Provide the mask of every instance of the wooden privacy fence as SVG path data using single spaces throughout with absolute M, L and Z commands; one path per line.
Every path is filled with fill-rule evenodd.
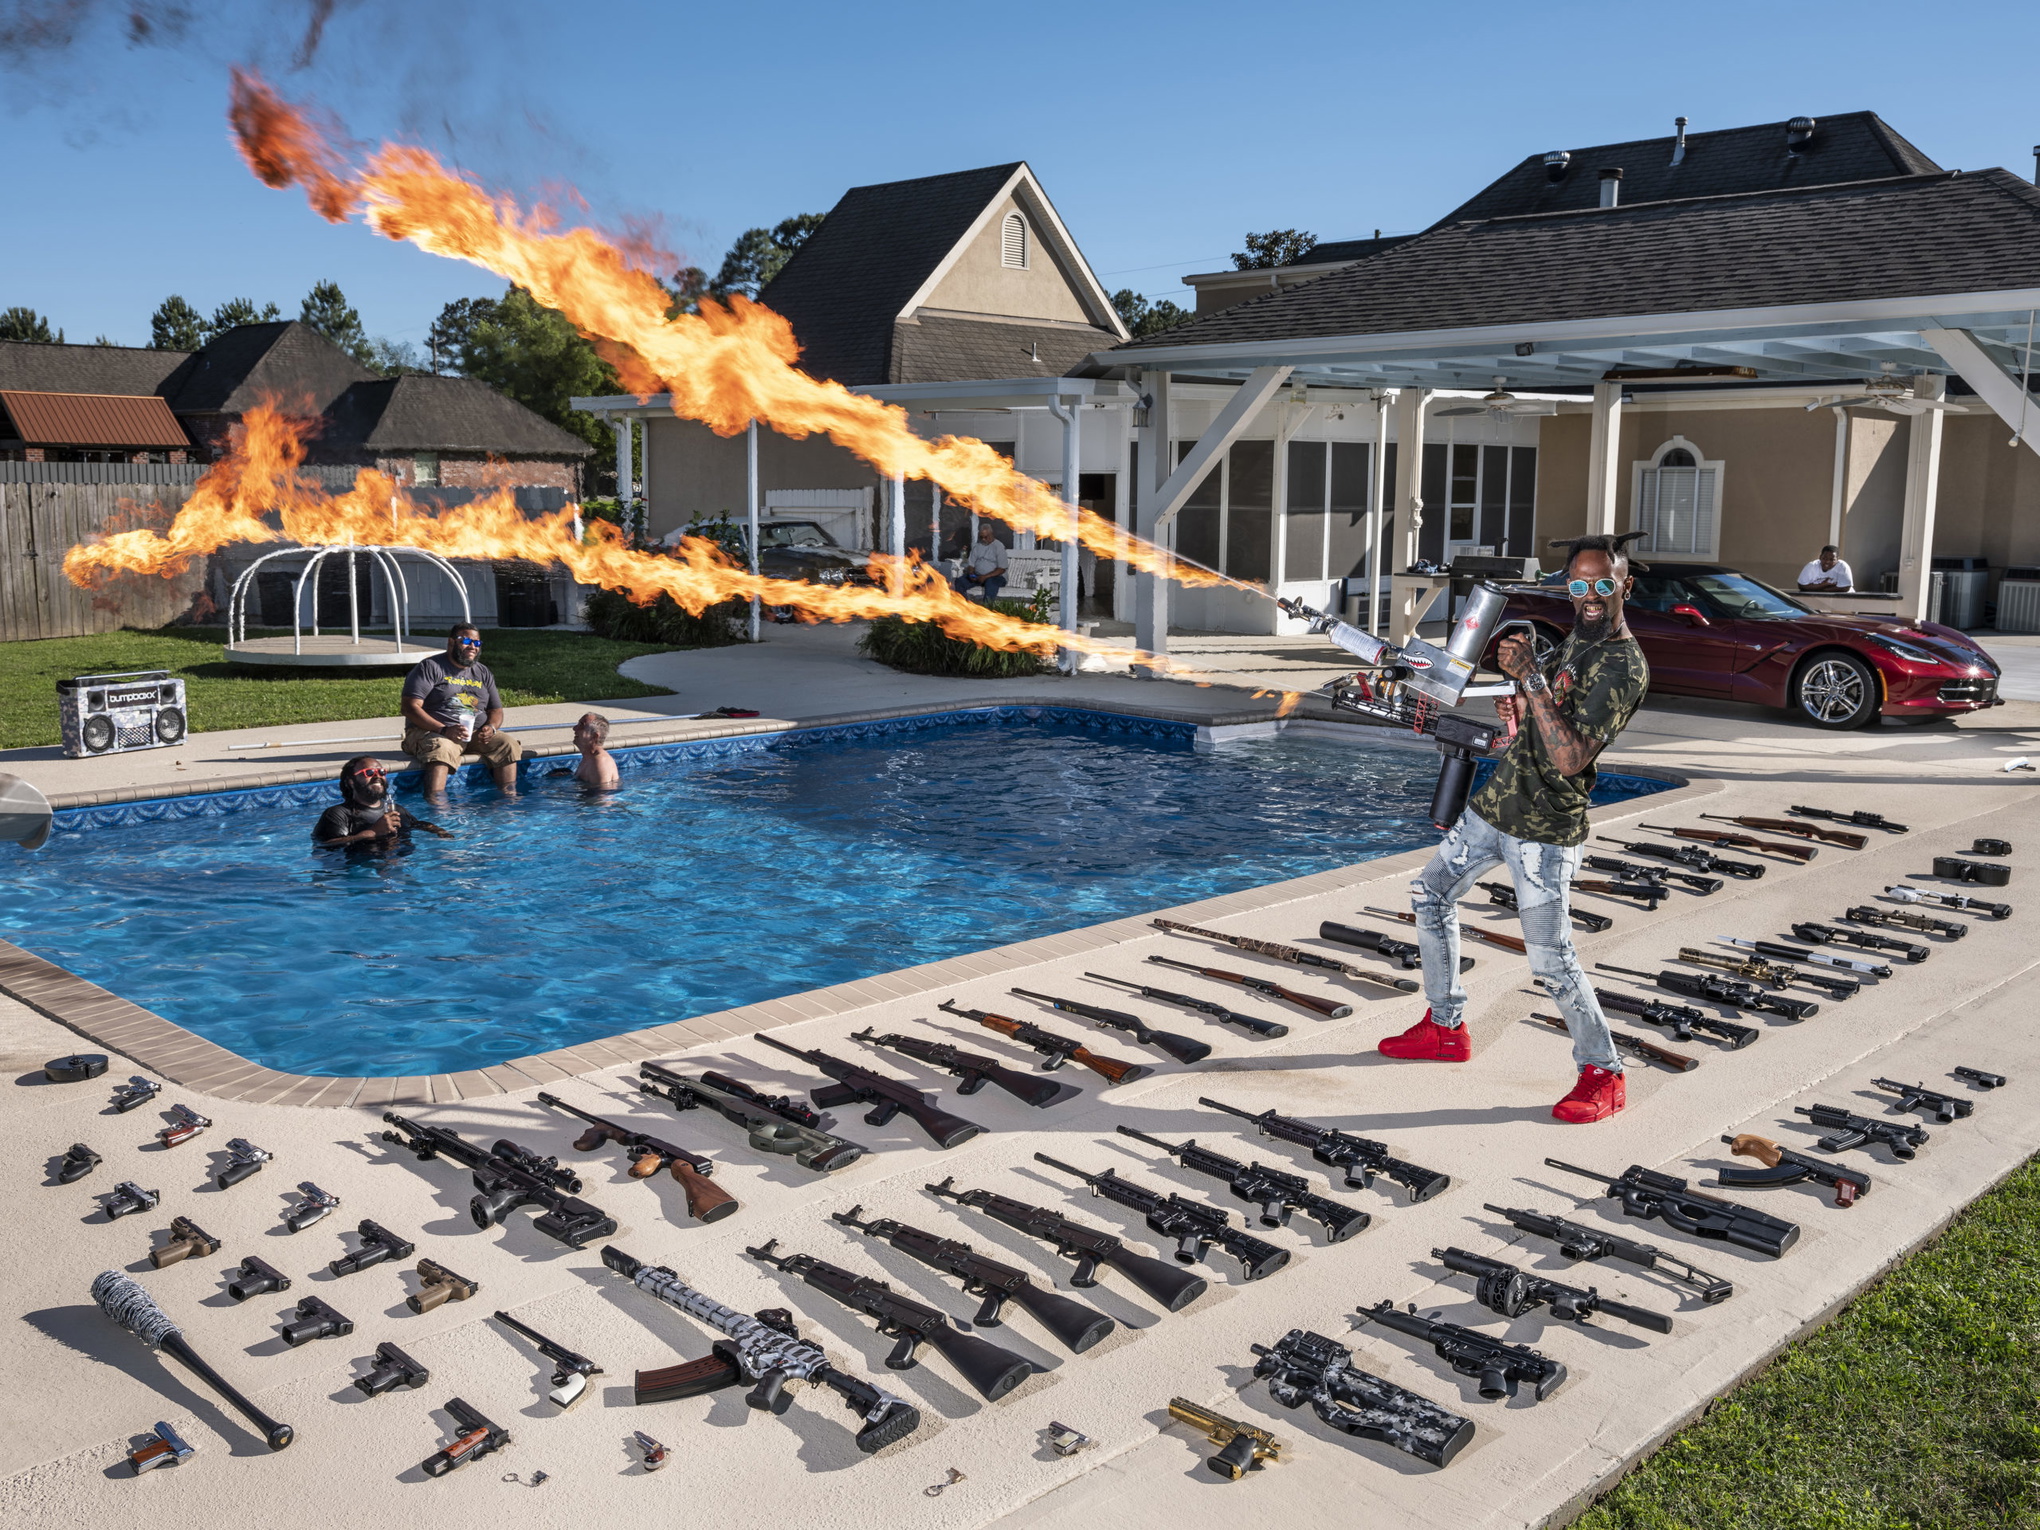
M 128 482 L 0 482 L 0 641 L 85 635 L 127 627 L 162 627 L 188 613 L 206 580 L 204 559 L 177 577 L 123 576 L 97 591 L 82 590 L 64 576 L 62 565 L 67 549 L 104 531 L 145 524 L 164 525 L 191 494 L 190 483 Z

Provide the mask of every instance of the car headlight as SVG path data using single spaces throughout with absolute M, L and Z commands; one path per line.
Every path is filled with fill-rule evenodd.
M 849 576 L 849 571 L 839 567 L 829 567 L 816 570 L 815 576 L 818 582 L 832 584 L 844 583 Z
M 1912 663 L 1925 665 L 1947 667 L 1950 661 L 1941 656 L 1921 648 L 1881 635 L 1872 634 L 1868 640 L 1900 658 Z

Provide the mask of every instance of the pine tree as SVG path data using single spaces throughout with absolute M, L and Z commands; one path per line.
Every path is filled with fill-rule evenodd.
M 371 347 L 358 312 L 348 304 L 340 287 L 333 281 L 323 281 L 314 285 L 301 305 L 300 320 L 324 335 L 363 364 L 369 365 L 372 357 Z
M 273 321 L 280 318 L 281 312 L 277 304 L 270 302 L 259 312 L 252 300 L 244 297 L 237 297 L 219 305 L 215 310 L 207 327 L 208 338 L 238 326 Z
M 177 351 L 195 351 L 202 347 L 207 337 L 206 323 L 200 313 L 180 295 L 173 294 L 163 301 L 152 316 L 150 348 Z
M 53 332 L 46 318 L 33 309 L 25 306 L 16 306 L 0 312 L 0 341 L 11 341 L 49 344 L 64 343 L 63 332 L 59 330 Z

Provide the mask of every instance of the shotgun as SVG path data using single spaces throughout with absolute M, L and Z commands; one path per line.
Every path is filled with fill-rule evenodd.
M 737 1211 L 739 1203 L 729 1192 L 712 1183 L 713 1161 L 644 1133 L 584 1111 L 543 1090 L 535 1096 L 537 1104 L 568 1113 L 589 1124 L 588 1129 L 573 1144 L 577 1152 L 593 1151 L 606 1142 L 612 1142 L 634 1159 L 628 1174 L 635 1179 L 648 1179 L 665 1167 L 684 1189 L 689 1216 L 707 1224 Z
M 1847 831 L 1824 829 L 1785 818 L 1703 814 L 1698 815 L 1704 819 L 1732 823 L 1741 827 L 1820 841 L 1851 849 L 1863 849 L 1868 842 L 1866 835 Z
M 1810 1179 L 1835 1191 L 1835 1206 L 1846 1209 L 1872 1188 L 1871 1176 L 1835 1163 L 1806 1156 L 1757 1134 L 1722 1135 L 1721 1141 L 1730 1146 L 1732 1154 L 1753 1159 L 1763 1166 L 1760 1170 L 1729 1166 L 1717 1171 L 1717 1183 L 1726 1188 L 1770 1188 L 1788 1186 Z
M 1152 954 L 1145 959 L 1152 963 L 1190 972 L 1218 981 L 1234 983 L 1251 991 L 1294 1004 L 1328 1018 L 1337 1019 L 1352 1015 L 1351 1005 L 1306 994 L 1251 975 L 1179 961 Z
M 1610 1029 L 1611 1038 L 1618 1049 L 1650 1062 L 1655 1062 L 1677 1071 L 1686 1072 L 1699 1066 L 1699 1059 L 1664 1048 L 1645 1038 Z M 1561 1017 L 1533 1012 L 1528 1018 L 1541 1022 L 1565 1034 L 1570 1034 L 1569 1027 Z
M 1417 992 L 1420 985 L 1413 979 L 1390 977 L 1352 964 L 1287 945 L 1263 941 L 1249 937 L 1231 935 L 1165 919 L 1154 919 L 1149 922 L 1157 929 L 1219 941 L 1241 950 L 1297 965 L 1314 967 L 1403 992 Z
M 1793 805 L 1786 811 L 1798 816 L 1879 829 L 1887 832 L 1903 834 L 1909 832 L 1908 826 L 1892 822 L 1880 814 L 1863 810 L 1856 810 L 1845 813 L 1830 809 Z
M 1063 1085 L 1053 1080 L 1037 1079 L 1031 1073 L 1009 1069 L 991 1057 L 969 1052 L 948 1043 L 896 1033 L 878 1034 L 873 1026 L 852 1034 L 849 1039 L 873 1046 L 890 1049 L 961 1079 L 956 1091 L 964 1096 L 976 1093 L 991 1082 L 1028 1105 L 1042 1108 L 1063 1096 Z
M 1087 979 L 1123 988 L 1159 1002 L 1172 1004 L 1207 1016 L 1223 1024 L 1230 1024 L 1267 1039 L 1276 1039 L 1288 1034 L 1288 1027 L 1279 1023 L 1242 1014 L 1216 1002 L 1087 971 L 1083 974 Z
M 1787 857 L 1805 863 L 1818 855 L 1818 847 L 1798 844 L 1782 844 L 1758 839 L 1753 836 L 1727 831 L 1717 831 L 1693 828 L 1640 824 L 1639 828 L 1649 832 L 1660 832 L 1676 838 L 1710 844 L 1724 845 Z
M 1121 1061 L 1095 1053 L 1080 1041 L 1057 1034 L 1030 1022 L 959 1006 L 948 1000 L 937 1006 L 940 1011 L 972 1020 L 1043 1055 L 1042 1071 L 1054 1071 L 1072 1060 L 1088 1068 L 1112 1085 L 1130 1082 L 1149 1076 L 1154 1070 L 1151 1066 Z
M 1210 1045 L 1194 1039 L 1153 1029 L 1133 1014 L 1013 987 L 1009 992 L 1050 1006 L 1059 1011 L 1076 1015 L 1102 1026 L 1129 1034 L 1137 1043 L 1153 1046 L 1176 1061 L 1187 1064 L 1200 1061 L 1212 1054 Z
M 1483 942 L 1518 955 L 1527 955 L 1527 944 L 1523 938 L 1460 923 L 1459 930 L 1462 937 Z M 1363 912 L 1415 925 L 1414 913 L 1406 911 L 1392 911 L 1368 906 L 1363 908 Z M 1472 964 L 1463 958 L 1461 971 Z M 1345 928 L 1326 924 L 1323 929 Z M 1337 937 L 1324 935 L 1328 940 Z

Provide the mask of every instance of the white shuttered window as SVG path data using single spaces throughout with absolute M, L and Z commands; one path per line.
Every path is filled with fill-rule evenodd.
M 1007 268 L 1025 269 L 1029 266 L 1028 229 L 1024 217 L 1016 212 L 1007 215 L 1002 224 L 1002 264 Z
M 1675 437 L 1658 449 L 1651 461 L 1636 463 L 1632 499 L 1632 528 L 1648 534 L 1634 549 L 1642 555 L 1712 561 L 1719 557 L 1719 510 L 1723 462 L 1705 460 L 1696 446 L 1682 437 Z

